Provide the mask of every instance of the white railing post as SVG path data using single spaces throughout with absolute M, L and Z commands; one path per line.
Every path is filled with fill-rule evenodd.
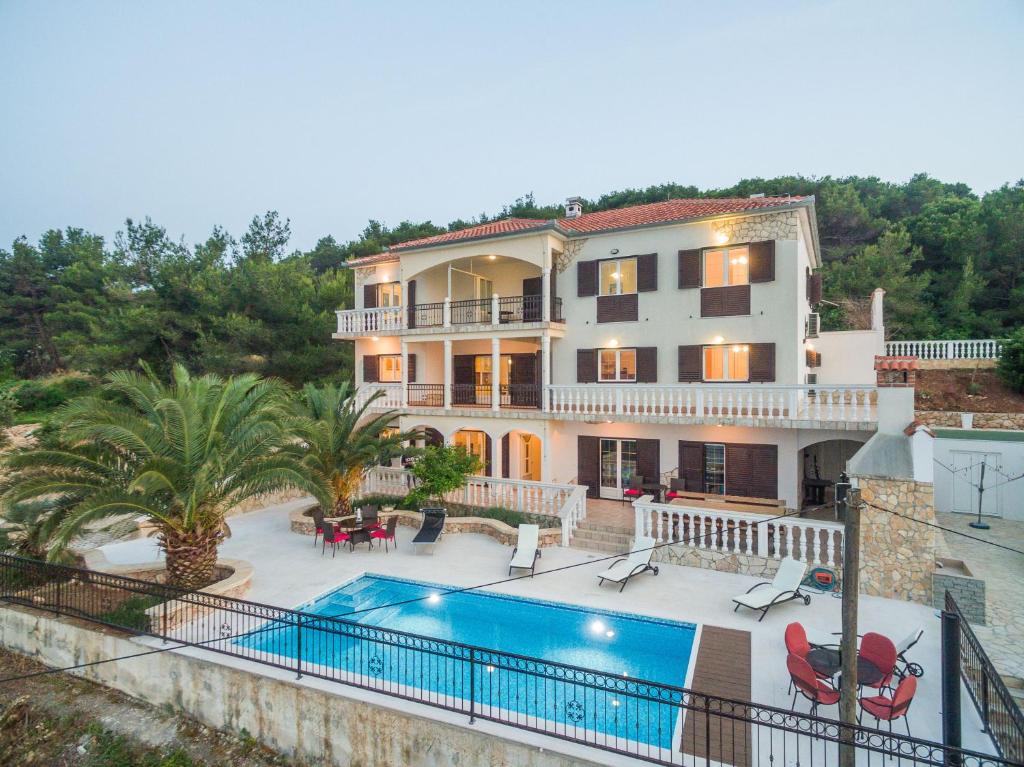
M 443 328 L 451 328 L 451 304 L 449 296 L 445 296 L 443 300 L 442 312 Z

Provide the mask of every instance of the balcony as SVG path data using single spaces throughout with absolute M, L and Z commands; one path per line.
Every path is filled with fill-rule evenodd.
M 539 295 L 522 295 L 518 296 L 494 296 L 490 298 L 420 303 L 415 304 L 410 311 L 405 307 L 390 307 L 336 311 L 338 324 L 335 338 L 349 338 L 377 335 L 401 335 L 447 328 L 471 329 L 475 326 L 517 328 L 524 325 L 546 323 L 564 323 L 561 298 L 554 297 L 551 303 L 549 318 L 545 318 L 543 297 Z
M 659 385 L 550 385 L 542 398 L 540 385 L 501 385 L 497 399 L 497 411 L 503 414 L 518 411 L 556 420 L 644 422 L 649 423 L 745 425 L 767 427 L 827 428 L 845 430 L 873 430 L 877 422 L 876 387 L 872 385 L 827 386 L 779 385 L 716 386 L 699 384 Z M 483 414 L 495 410 L 491 387 L 468 384 L 453 384 L 446 404 L 444 384 L 415 384 L 408 384 L 406 404 L 402 403 L 401 384 L 368 384 L 362 391 L 380 388 L 387 394 L 374 405 L 384 408 L 415 410 L 476 410 Z

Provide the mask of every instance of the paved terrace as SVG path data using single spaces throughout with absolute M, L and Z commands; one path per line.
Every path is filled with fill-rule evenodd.
M 813 640 L 840 630 L 840 600 L 827 595 L 813 596 L 809 608 L 795 601 L 772 610 L 760 624 L 754 612 L 733 613 L 731 599 L 757 582 L 753 577 L 661 564 L 659 576 L 645 575 L 633 579 L 622 594 L 610 587 L 599 587 L 595 574 L 608 565 L 596 561 L 602 555 L 569 548 L 547 548 L 539 562 L 537 576 L 493 587 L 493 591 L 697 623 L 705 626 L 750 633 L 750 690 L 753 701 L 786 708 L 791 704 L 783 632 L 789 621 L 802 621 Z M 399 527 L 399 548 L 390 552 L 360 546 L 355 552 L 340 549 L 334 559 L 313 547 L 311 538 L 289 531 L 288 512 L 308 502 L 296 501 L 231 519 L 233 535 L 222 547 L 222 557 L 248 560 L 256 569 L 247 599 L 284 607 L 295 607 L 365 572 L 465 586 L 504 579 L 511 550 L 488 537 L 475 534 L 451 534 L 442 538 L 433 555 L 416 555 L 409 544 L 411 529 Z M 931 607 L 867 596 L 861 598 L 859 632 L 877 631 L 899 641 L 915 627 L 921 626 L 926 634 L 910 655 L 925 668 L 909 718 L 912 733 L 918 737 L 941 741 L 939 619 Z M 102 551 L 113 564 L 151 563 L 161 556 L 150 538 L 104 545 Z M 743 669 L 730 669 L 713 658 L 704 664 L 699 654 L 694 685 L 710 693 L 734 691 L 736 680 L 723 677 Z M 967 692 L 963 692 L 964 747 L 992 752 Z M 448 719 L 448 714 L 376 695 L 375 702 L 408 710 L 411 705 L 423 716 Z M 545 577 L 543 569 L 588 562 L 592 564 Z M 537 744 L 564 753 L 568 746 L 543 735 Z M 365 699 L 367 694 L 339 685 L 328 685 L 339 694 Z M 824 716 L 838 716 L 836 707 L 820 711 Z M 532 742 L 535 738 L 521 732 L 514 739 Z M 801 698 L 796 709 L 806 713 L 809 704 Z M 625 763 L 609 755 L 600 758 Z M 723 631 L 704 633 L 722 637 Z

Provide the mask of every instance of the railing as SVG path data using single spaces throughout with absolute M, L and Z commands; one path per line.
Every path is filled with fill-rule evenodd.
M 451 325 L 476 324 L 492 324 L 492 298 L 484 299 L 457 300 L 450 302 Z
M 416 304 L 412 310 L 415 328 L 436 327 L 441 327 L 444 323 L 443 318 L 444 310 L 444 306 L 443 302 Z
M 491 386 L 488 384 L 484 385 L 476 384 L 452 384 L 452 405 L 473 405 L 483 407 L 491 407 Z
M 341 310 L 337 311 L 337 334 L 371 334 L 402 330 L 405 326 L 404 307 L 384 307 L 380 308 Z
M 539 384 L 505 384 L 500 386 L 500 406 L 506 407 L 539 408 L 541 404 L 541 388 Z
M 412 383 L 408 385 L 408 405 L 411 407 L 444 407 L 444 384 L 438 384 Z
M 841 567 L 844 535 L 843 526 L 836 523 L 791 517 L 769 521 L 773 515 L 688 507 L 650 502 L 651 496 L 645 496 L 634 503 L 635 535 L 651 536 L 659 543 L 673 543 L 699 550 L 760 557 L 778 560 L 788 555 L 811 566 Z
M 957 615 L 960 628 L 960 673 L 983 722 L 984 728 L 991 736 L 999 751 L 1000 755 L 1009 760 L 1024 761 L 1024 715 L 993 665 L 950 592 L 945 592 L 945 610 Z
M 894 356 L 914 356 L 924 360 L 983 360 L 998 359 L 1001 352 L 1001 341 L 997 339 L 977 339 L 975 340 L 923 340 L 891 341 L 886 343 L 886 354 Z
M 380 391 L 384 392 L 384 396 L 374 401 L 370 407 L 385 409 L 394 409 L 402 407 L 402 388 L 400 383 L 366 383 L 357 389 L 356 400 L 357 407 L 361 407 L 375 392 Z
M 562 545 L 568 546 L 571 534 L 586 515 L 586 488 L 577 485 L 477 476 L 471 476 L 462 488 L 452 491 L 445 496 L 446 501 L 471 506 L 487 507 L 496 506 L 535 515 L 558 517 L 563 523 Z M 407 470 L 393 467 L 373 467 L 364 474 L 360 488 L 360 495 L 378 494 L 404 496 L 416 485 L 416 478 Z
M 627 416 L 753 418 L 768 420 L 872 421 L 876 419 L 876 387 L 872 385 L 777 385 L 746 384 L 727 386 L 700 384 L 659 385 L 637 384 L 583 384 L 579 385 L 551 385 L 548 389 L 548 408 L 551 413 L 596 416 Z
M 463 714 L 470 722 L 481 719 L 661 765 L 753 765 L 837 764 L 840 740 L 853 749 L 858 764 L 913 765 L 994 767 L 1008 763 L 1004 760 L 911 737 L 755 703 L 718 697 L 683 688 L 511 653 L 222 596 L 176 589 L 162 584 L 0 555 L 0 602 L 49 611 L 291 672 Z M 133 600 L 153 604 L 142 615 L 110 608 Z M 173 629 L 166 620 L 169 614 L 178 616 Z

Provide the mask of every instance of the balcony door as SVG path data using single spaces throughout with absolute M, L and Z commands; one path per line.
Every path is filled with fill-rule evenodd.
M 637 472 L 637 440 L 625 440 L 602 438 L 600 442 L 600 475 L 599 496 L 603 498 L 620 500 L 623 496 L 623 490 L 629 487 L 632 478 Z

